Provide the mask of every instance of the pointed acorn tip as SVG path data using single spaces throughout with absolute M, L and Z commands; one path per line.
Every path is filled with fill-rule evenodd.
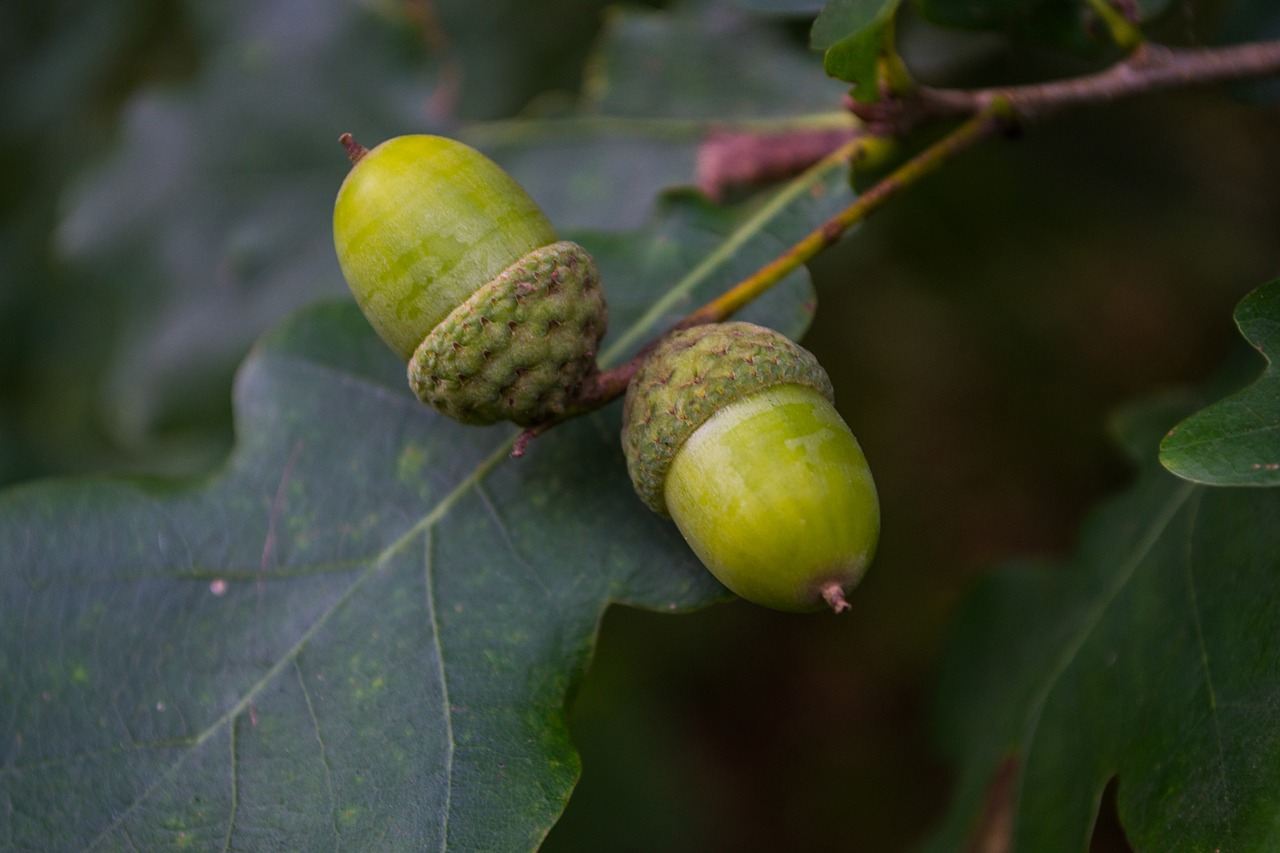
M 830 581 L 824 584 L 820 590 L 822 597 L 834 612 L 838 614 L 852 608 L 846 599 L 841 585 L 836 581 Z
M 339 141 L 343 146 L 352 165 L 357 164 L 368 153 L 368 149 L 356 142 L 351 133 L 347 132 L 340 135 Z

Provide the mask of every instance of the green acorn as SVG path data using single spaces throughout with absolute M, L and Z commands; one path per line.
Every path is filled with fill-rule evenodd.
M 527 427 L 559 414 L 596 365 L 596 352 L 608 326 L 605 297 L 593 259 L 578 244 L 559 240 L 552 226 L 525 191 L 492 161 L 460 142 L 432 135 L 397 136 L 368 151 L 342 136 L 354 165 L 338 192 L 334 212 L 334 241 L 340 265 L 353 295 L 379 336 L 408 363 L 408 381 L 420 400 L 463 423 L 484 424 L 508 420 Z
M 748 323 L 735 322 L 700 326 L 671 334 L 649 355 L 629 386 L 625 405 L 622 441 L 633 486 L 650 509 L 671 517 L 697 556 L 723 584 L 746 600 L 784 611 L 808 611 L 828 605 L 838 612 L 849 607 L 844 594 L 859 582 L 874 554 L 879 532 L 879 505 L 873 479 L 859 444 L 834 408 L 831 382 L 813 355 L 777 332 Z

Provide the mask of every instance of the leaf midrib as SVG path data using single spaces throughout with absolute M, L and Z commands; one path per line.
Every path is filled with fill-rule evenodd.
M 1021 742 L 1025 755 L 1029 753 L 1037 734 L 1043 712 L 1050 696 L 1067 670 L 1075 661 L 1108 609 L 1132 579 L 1137 569 L 1164 534 L 1169 525 L 1199 486 L 1181 480 L 1179 486 L 1139 540 L 1117 573 L 1115 581 L 1095 603 L 1077 634 L 1063 651 L 1033 699 Z M 1026 772 L 1019 773 L 1014 803 L 1022 801 L 1026 779 Z

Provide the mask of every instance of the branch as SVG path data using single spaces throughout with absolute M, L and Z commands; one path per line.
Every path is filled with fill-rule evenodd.
M 905 94 L 871 104 L 849 103 L 849 109 L 865 121 L 867 130 L 826 157 L 851 159 L 866 144 L 868 135 L 900 135 L 928 120 L 966 115 L 970 119 L 867 190 L 844 209 L 758 271 L 679 321 L 670 331 L 725 320 L 831 244 L 893 196 L 962 151 L 1001 130 L 1036 120 L 1068 107 L 1103 102 L 1159 90 L 1232 81 L 1280 74 L 1280 40 L 1209 49 L 1172 49 L 1143 43 L 1127 59 L 1100 73 L 1041 84 L 971 90 L 953 90 L 919 86 Z M 636 371 L 660 335 L 626 363 L 590 376 L 565 411 L 553 419 L 525 430 L 517 438 L 511 455 L 522 456 L 531 440 L 563 421 L 594 411 L 623 395 Z
M 769 263 L 715 299 L 690 314 L 674 328 L 679 329 L 725 320 L 754 300 L 791 272 L 840 239 L 848 228 L 862 221 L 890 198 L 940 165 L 1006 125 L 1009 117 L 1008 108 L 999 101 L 993 101 L 974 117 L 879 181 L 849 205 Z
M 1126 59 L 1101 72 L 1072 79 L 1029 85 L 969 90 L 945 89 L 919 86 L 901 98 L 872 104 L 849 104 L 850 109 L 880 132 L 900 135 L 930 119 L 974 114 L 998 98 L 1006 101 L 1019 121 L 1026 123 L 1043 118 L 1065 108 L 1092 103 L 1102 103 L 1162 90 L 1212 84 L 1280 74 L 1280 41 L 1268 41 L 1221 48 L 1173 49 L 1150 44 L 1141 45 Z
M 1005 105 L 996 100 L 981 112 L 878 182 L 846 208 L 829 219 L 783 253 L 732 288 L 685 317 L 668 332 L 727 319 L 820 252 L 834 243 L 853 225 L 860 222 L 889 199 L 956 155 L 1008 125 L 1009 112 Z M 624 394 L 631 380 L 659 336 L 627 362 L 589 377 L 565 411 L 553 419 L 524 430 L 516 441 L 511 455 L 521 457 L 531 440 L 561 422 L 601 408 Z M 826 158 L 852 159 L 862 148 L 856 138 Z

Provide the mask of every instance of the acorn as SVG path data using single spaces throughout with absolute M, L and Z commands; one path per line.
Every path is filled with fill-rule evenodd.
M 334 210 L 334 241 L 339 263 L 355 299 L 377 333 L 407 364 L 409 384 L 422 402 L 463 423 L 486 424 L 507 420 L 528 427 L 560 414 L 588 375 L 597 370 L 596 353 L 607 328 L 607 306 L 595 263 L 581 245 L 559 240 L 551 224 L 526 192 L 496 164 L 466 144 L 436 135 L 398 136 L 368 150 L 342 135 L 353 166 L 338 192 Z
M 826 373 L 813 355 L 778 332 L 746 322 L 732 322 L 700 326 L 676 332 L 661 341 L 640 367 L 626 394 L 622 440 L 630 477 L 639 497 L 655 512 L 671 517 L 698 558 L 725 586 L 743 598 L 778 610 L 801 612 L 829 606 L 838 613 L 849 607 L 845 594 L 860 581 L 876 550 L 880 518 L 877 494 L 868 463 L 854 435 L 833 406 L 833 389 Z

